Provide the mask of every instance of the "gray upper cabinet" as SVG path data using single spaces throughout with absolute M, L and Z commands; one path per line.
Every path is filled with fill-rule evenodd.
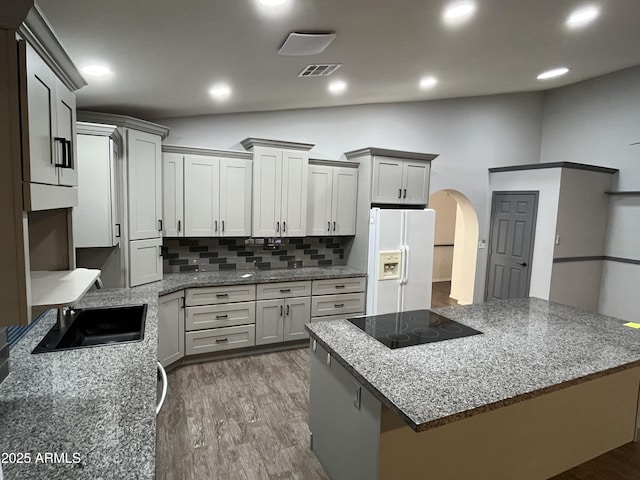
M 304 237 L 307 231 L 307 208 L 308 152 L 314 145 L 250 138 L 242 140 L 242 145 L 253 152 L 254 159 L 253 206 L 253 237 Z
M 335 165 L 339 163 L 347 164 L 347 162 L 331 162 L 327 165 L 325 161 L 312 160 L 309 167 L 308 198 L 307 235 L 320 236 L 343 235 L 355 235 L 358 174 L 358 163 L 351 163 L 346 167 Z
M 375 156 L 373 163 L 372 203 L 379 204 L 425 205 L 428 203 L 430 171 L 430 162 L 406 160 L 397 158 Z
M 184 158 L 182 154 L 162 152 L 162 181 L 163 237 L 173 237 L 184 236 Z

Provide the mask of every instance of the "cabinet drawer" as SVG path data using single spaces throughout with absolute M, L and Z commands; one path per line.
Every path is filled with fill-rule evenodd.
M 356 277 L 354 278 L 326 279 L 322 280 L 314 280 L 312 283 L 312 294 L 317 295 L 338 294 L 347 293 L 364 292 L 366 287 L 366 277 Z
M 257 285 L 257 299 L 262 300 L 297 297 L 311 296 L 311 281 L 301 281 L 299 282 L 284 282 L 260 284 Z
M 254 283 L 247 285 L 235 285 L 215 287 L 208 287 L 187 289 L 186 292 L 185 302 L 186 306 L 194 306 L 238 302 L 243 302 L 255 300 L 256 290 Z
M 365 310 L 365 293 L 355 293 L 353 294 L 327 295 L 312 297 L 312 307 L 311 316 L 314 317 L 342 315 L 346 314 L 351 315 Z
M 328 316 L 315 317 L 311 318 L 311 322 L 328 321 L 334 320 L 338 320 L 356 317 L 365 315 L 363 311 L 358 312 L 340 315 L 326 315 Z
M 255 302 L 245 302 L 241 303 L 186 307 L 185 328 L 188 331 L 199 330 L 250 324 L 255 323 Z
M 190 332 L 185 333 L 185 355 L 192 355 L 247 347 L 255 345 L 255 325 L 244 325 L 230 327 Z

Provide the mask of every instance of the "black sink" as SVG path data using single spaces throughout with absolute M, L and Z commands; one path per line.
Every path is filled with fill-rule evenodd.
M 70 323 L 67 328 L 61 328 L 57 325 L 52 328 L 32 353 L 40 353 L 63 350 L 141 341 L 144 337 L 144 331 L 147 308 L 147 304 L 98 308 L 76 309 L 72 311 Z

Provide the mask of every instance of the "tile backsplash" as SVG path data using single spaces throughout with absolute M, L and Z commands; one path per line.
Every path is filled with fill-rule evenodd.
M 162 247 L 164 273 L 196 271 L 237 270 L 296 268 L 314 266 L 345 265 L 344 254 L 344 237 L 307 237 L 303 238 L 262 239 L 228 238 L 165 238 Z

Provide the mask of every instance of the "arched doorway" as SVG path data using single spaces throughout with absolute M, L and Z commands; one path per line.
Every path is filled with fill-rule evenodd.
M 433 193 L 429 199 L 429 208 L 433 208 L 436 212 L 436 232 L 434 254 L 433 282 L 450 282 L 449 297 L 461 304 L 473 304 L 477 256 L 477 249 L 479 232 L 477 215 L 475 209 L 467 197 L 459 191 L 447 189 Z

